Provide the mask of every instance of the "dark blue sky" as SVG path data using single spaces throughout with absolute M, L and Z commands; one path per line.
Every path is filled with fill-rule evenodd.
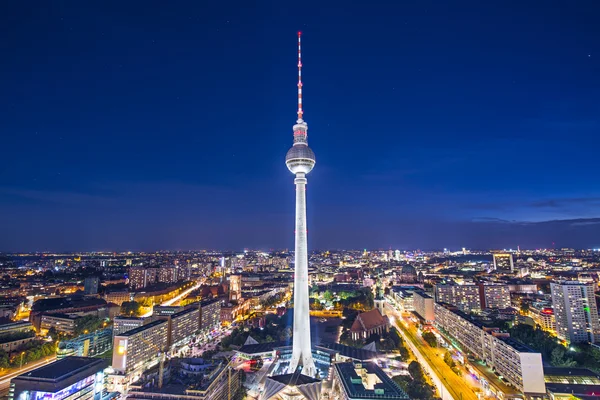
M 3 2 L 0 6 L 0 126 L 3 154 L 0 166 L 0 250 L 5 250 L 270 248 L 293 247 L 294 180 L 282 161 L 291 143 L 296 104 L 296 30 L 303 30 L 304 102 L 310 144 L 317 156 L 317 166 L 308 179 L 309 245 L 313 248 L 551 247 L 553 240 L 557 246 L 600 246 L 600 197 L 598 149 L 600 142 L 600 4 L 596 1 L 400 1 L 366 2 L 331 1 L 139 2 Z

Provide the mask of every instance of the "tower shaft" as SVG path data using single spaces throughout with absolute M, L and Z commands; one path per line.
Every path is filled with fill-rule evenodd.
M 295 263 L 294 286 L 294 314 L 293 337 L 293 346 L 291 362 L 289 368 L 290 372 L 295 372 L 299 364 L 302 365 L 302 374 L 314 377 L 316 374 L 316 369 L 312 355 L 310 331 L 309 297 L 308 284 L 308 263 L 307 240 L 306 207 L 306 186 L 307 180 L 304 173 L 297 173 L 294 181 L 296 188 L 296 213 L 295 236 Z

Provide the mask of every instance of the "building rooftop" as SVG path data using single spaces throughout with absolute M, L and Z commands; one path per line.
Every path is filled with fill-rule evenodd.
M 272 342 L 253 344 L 243 345 L 237 352 L 246 354 L 250 355 L 255 354 L 259 354 L 263 353 L 272 352 L 275 348 L 289 345 L 288 342 L 277 341 L 279 342 Z
M 299 373 L 291 373 L 287 374 L 270 376 L 269 379 L 271 379 L 289 386 L 295 386 L 302 385 L 319 382 L 319 380 Z
M 69 356 L 21 375 L 15 378 L 20 380 L 41 381 L 49 381 L 53 382 L 60 381 L 79 373 L 91 367 L 98 367 L 98 370 L 102 370 L 107 367 L 108 363 L 106 360 L 98 358 Z
M 357 331 L 368 330 L 387 325 L 390 323 L 384 316 L 382 316 L 379 310 L 375 308 L 375 309 L 359 314 L 354 322 L 351 327 L 350 331 Z
M 336 371 L 342 382 L 346 393 L 350 399 L 400 399 L 404 400 L 409 398 L 405 392 L 375 364 L 370 362 L 364 363 L 359 363 L 349 362 L 335 364 Z M 368 375 L 373 375 L 378 379 L 365 379 L 371 382 L 372 387 L 365 387 L 365 380 L 355 371 L 360 368 Z
M 147 329 L 149 329 L 157 326 L 162 324 L 166 324 L 168 322 L 165 320 L 158 320 L 133 329 L 122 333 L 116 336 L 132 336 L 141 332 Z
M 337 343 L 322 343 L 315 347 L 321 347 L 327 349 L 332 350 L 338 353 L 344 357 L 350 358 L 359 361 L 365 361 L 370 360 L 377 357 L 378 353 L 373 351 L 357 348 L 352 347 Z

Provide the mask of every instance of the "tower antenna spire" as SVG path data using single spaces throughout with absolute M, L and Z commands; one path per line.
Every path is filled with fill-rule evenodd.
M 298 89 L 298 112 L 297 110 L 298 117 L 298 123 L 303 122 L 302 94 L 302 77 L 301 72 L 302 68 L 301 51 L 301 33 L 302 32 L 298 31 L 298 85 L 297 83 Z

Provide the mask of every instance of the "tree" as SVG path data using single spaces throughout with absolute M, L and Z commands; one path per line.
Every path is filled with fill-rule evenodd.
M 141 306 L 138 302 L 134 301 L 130 301 L 126 302 L 123 302 L 121 306 L 121 313 L 122 315 L 131 316 L 137 316 L 141 315 L 142 311 Z
M 449 366 L 453 369 L 456 365 L 455 361 L 454 361 L 450 352 L 448 350 L 444 355 L 444 362 Z
M 323 297 L 327 302 L 331 302 L 333 299 L 333 294 L 330 290 L 326 290 L 323 295 Z
M 422 334 L 423 339 L 432 347 L 437 347 L 437 340 L 436 336 L 432 332 L 428 331 Z
M 576 361 L 569 357 L 565 357 L 565 349 L 561 347 L 557 347 L 552 350 L 551 355 L 551 364 L 557 367 L 573 367 L 577 365 Z
M 419 363 L 415 361 L 413 361 L 408 365 L 408 370 L 413 379 L 419 380 L 423 380 L 424 378 L 424 374 L 421 367 Z

